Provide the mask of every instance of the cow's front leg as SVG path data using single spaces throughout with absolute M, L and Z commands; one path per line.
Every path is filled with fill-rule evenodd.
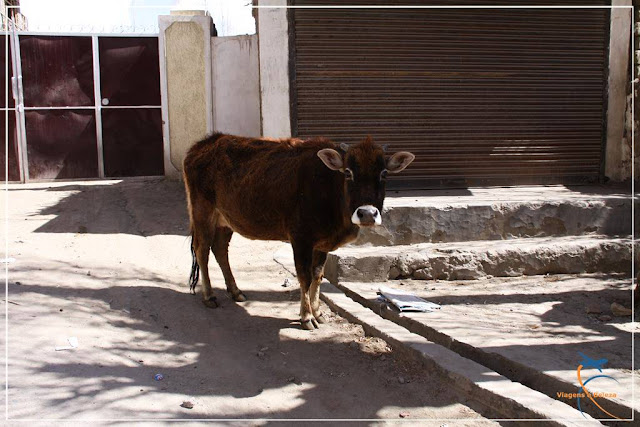
M 319 309 L 320 305 L 320 301 L 319 297 L 320 291 L 320 285 L 323 278 L 324 268 L 327 256 L 327 253 L 322 251 L 314 250 L 312 260 L 312 279 L 309 293 L 312 313 L 318 323 L 325 323 L 324 317 Z
M 316 321 L 312 313 L 310 297 L 309 291 L 312 280 L 312 264 L 313 252 L 312 245 L 301 242 L 292 241 L 296 271 L 300 286 L 300 309 L 301 325 L 303 329 L 312 330 L 318 326 Z

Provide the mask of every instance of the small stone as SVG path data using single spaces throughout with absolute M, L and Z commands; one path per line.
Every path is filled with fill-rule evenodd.
M 404 378 L 400 376 L 399 378 L 398 376 L 398 381 L 400 384 L 404 384 L 405 383 L 405 379 Z
M 408 418 L 410 415 L 410 413 L 405 411 L 406 412 L 400 412 L 399 415 L 400 418 Z
M 180 406 L 187 409 L 191 409 L 195 406 L 194 405 L 192 402 L 188 401 L 183 401 L 183 402 Z
M 288 382 L 294 383 L 301 386 L 302 382 L 294 376 L 287 379 Z
M 89 270 L 87 273 L 87 276 L 91 276 L 91 272 Z
M 63 309 L 61 308 L 58 310 L 61 312 L 63 312 Z
M 261 351 L 258 351 L 256 355 L 261 358 L 265 356 L 265 353 Z
M 602 315 L 597 318 L 601 321 L 606 322 L 607 322 L 612 320 L 612 316 L 608 315 Z
M 598 304 L 592 304 L 586 307 L 586 313 L 589 314 L 600 314 L 603 312 Z
M 611 310 L 614 316 L 621 317 L 631 316 L 632 314 L 632 310 L 625 307 L 618 303 L 612 303 L 611 306 Z

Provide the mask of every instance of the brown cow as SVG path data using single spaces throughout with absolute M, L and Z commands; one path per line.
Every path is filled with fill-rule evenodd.
M 195 144 L 185 157 L 183 170 L 191 224 L 193 262 L 190 283 L 192 293 L 198 281 L 199 268 L 202 268 L 202 295 L 205 306 L 216 307 L 217 303 L 212 291 L 208 271 L 208 256 L 211 249 L 223 273 L 228 292 L 235 301 L 245 301 L 246 297 L 238 288 L 229 266 L 228 245 L 234 231 L 250 239 L 286 241 L 292 244 L 297 275 L 301 288 L 301 324 L 304 329 L 312 329 L 324 321 L 319 309 L 319 288 L 327 253 L 355 239 L 360 226 L 380 225 L 387 172 L 396 173 L 407 167 L 416 156 L 407 152 L 399 152 L 387 159 L 382 148 L 372 142 L 370 138 L 350 147 L 335 144 L 325 138 L 271 140 L 240 137 L 217 133 Z

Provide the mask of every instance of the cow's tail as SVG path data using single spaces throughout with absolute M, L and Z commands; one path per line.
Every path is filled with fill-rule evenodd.
M 199 266 L 197 262 L 197 259 L 194 246 L 193 235 L 192 231 L 191 238 L 191 244 L 192 264 L 191 271 L 189 279 L 190 291 L 193 294 L 195 294 L 195 288 L 199 280 Z

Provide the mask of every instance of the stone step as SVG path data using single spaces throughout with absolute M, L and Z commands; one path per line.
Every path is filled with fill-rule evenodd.
M 394 245 L 482 240 L 500 240 L 518 237 L 530 237 L 588 235 L 626 236 L 631 234 L 631 203 L 630 192 L 622 188 L 614 188 L 602 186 L 593 187 L 537 186 L 536 187 L 474 188 L 459 190 L 404 191 L 388 192 L 383 213 L 383 222 L 381 226 L 362 230 L 355 244 Z
M 623 275 L 608 275 L 594 274 L 511 278 L 495 278 L 490 280 L 457 282 L 412 281 L 369 283 L 341 282 L 337 287 L 349 297 L 383 318 L 391 321 L 411 332 L 491 369 L 509 379 L 576 408 L 580 402 L 561 393 L 577 393 L 580 387 L 577 371 L 582 359 L 580 352 L 596 360 L 605 359 L 601 372 L 590 366 L 585 366 L 581 375 L 584 381 L 597 374 L 612 377 L 589 382 L 587 389 L 598 394 L 599 408 L 583 399 L 579 407 L 599 419 L 612 418 L 602 408 L 615 417 L 627 419 L 640 416 L 640 401 L 634 399 L 632 390 L 640 388 L 640 377 L 633 375 L 632 334 L 637 331 L 637 324 L 629 317 L 617 317 L 609 310 L 613 301 L 627 307 L 631 305 L 631 279 Z M 378 300 L 377 291 L 382 285 L 408 291 L 424 299 L 440 304 L 442 309 L 426 313 L 401 313 Z
M 525 238 L 509 240 L 442 243 L 426 243 L 410 245 L 365 247 L 351 246 L 342 248 L 329 254 L 325 267 L 325 277 L 334 285 L 340 281 L 375 282 L 401 278 L 455 280 L 477 279 L 490 276 L 509 277 L 550 274 L 609 273 L 630 273 L 632 264 L 631 238 L 610 238 L 606 236 L 567 236 L 563 237 Z

